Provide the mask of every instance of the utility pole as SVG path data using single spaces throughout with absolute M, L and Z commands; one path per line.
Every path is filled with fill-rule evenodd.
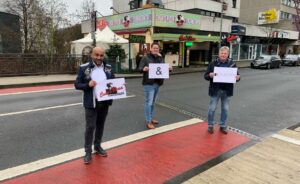
M 97 11 L 93 11 L 91 15 L 91 37 L 93 41 L 93 44 L 92 44 L 94 48 L 96 45 L 96 34 L 95 36 L 96 32 L 97 16 Z
M 220 24 L 220 28 L 219 43 L 219 50 L 221 48 L 222 36 L 222 29 L 223 19 L 224 5 L 224 0 L 221 2 L 221 15 Z

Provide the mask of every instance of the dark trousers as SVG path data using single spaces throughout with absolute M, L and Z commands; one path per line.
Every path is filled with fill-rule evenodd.
M 102 102 L 96 102 L 96 107 L 95 109 L 89 108 L 85 108 L 86 125 L 85 136 L 85 145 L 84 143 L 85 152 L 92 153 L 92 149 L 93 137 L 95 133 L 94 144 L 95 147 L 100 146 L 102 139 L 105 122 L 109 107 L 106 103 Z

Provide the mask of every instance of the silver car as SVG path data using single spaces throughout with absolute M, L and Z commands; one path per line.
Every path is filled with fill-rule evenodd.
M 251 68 L 262 68 L 262 67 L 267 69 L 276 68 L 280 68 L 281 64 L 281 58 L 277 55 L 262 55 L 258 57 L 256 58 L 258 59 L 253 60 L 250 65 L 251 65 Z
M 285 56 L 282 60 L 282 65 L 290 65 L 294 66 L 298 65 L 298 55 L 295 55 L 289 54 Z

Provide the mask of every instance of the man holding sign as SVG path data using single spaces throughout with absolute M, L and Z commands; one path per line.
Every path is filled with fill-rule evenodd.
M 229 47 L 224 46 L 219 49 L 219 57 L 208 65 L 207 70 L 204 75 L 204 78 L 210 82 L 209 89 L 209 93 L 210 99 L 208 111 L 208 132 L 212 134 L 214 131 L 213 124 L 214 126 L 214 116 L 217 105 L 220 98 L 221 100 L 221 111 L 220 124 L 219 122 L 220 127 L 220 131 L 225 134 L 227 134 L 227 127 L 225 123 L 228 115 L 229 105 L 229 99 L 233 94 L 233 84 L 240 80 L 240 76 L 237 70 L 236 64 L 233 60 L 228 58 L 229 54 Z
M 105 50 L 99 47 L 93 48 L 91 56 L 92 60 L 87 63 L 80 66 L 77 77 L 75 83 L 75 88 L 83 91 L 83 105 L 85 109 L 85 115 L 86 123 L 84 148 L 86 153 L 84 157 L 84 163 L 87 164 L 91 162 L 92 156 L 91 157 L 93 140 L 94 138 L 94 149 L 96 153 L 104 157 L 108 156 L 106 152 L 101 146 L 102 138 L 104 127 L 105 122 L 109 107 L 112 103 L 112 100 L 108 100 L 102 101 L 97 100 L 97 93 L 96 86 L 103 85 L 108 85 L 104 82 L 108 79 L 113 79 L 114 75 L 111 71 L 111 66 L 104 61 Z M 95 138 L 93 137 L 95 133 Z
M 155 128 L 154 124 L 158 124 L 157 120 L 153 119 L 154 106 L 159 90 L 159 88 L 163 83 L 164 78 L 169 78 L 169 71 L 173 70 L 172 69 L 172 67 L 171 67 L 166 64 L 164 64 L 164 60 L 159 52 L 159 44 L 154 42 L 151 46 L 150 53 L 143 57 L 141 61 L 139 66 L 139 70 L 143 73 L 143 79 L 142 83 L 144 87 L 145 100 L 144 107 L 146 123 L 147 128 L 149 129 L 153 129 Z

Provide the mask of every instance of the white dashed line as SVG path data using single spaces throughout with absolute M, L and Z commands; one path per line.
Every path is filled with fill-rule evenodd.
M 295 139 L 285 136 L 277 134 L 273 134 L 275 135 L 272 135 L 272 137 L 286 142 L 294 144 L 300 146 L 300 140 Z
M 62 108 L 69 107 L 73 106 L 82 105 L 82 103 L 72 103 L 74 104 L 60 105 L 56 106 L 48 107 L 43 108 L 35 109 L 28 110 L 15 112 L 0 114 L 0 117 L 9 116 L 17 115 L 22 114 L 30 113 L 35 112 L 48 110 Z M 123 98 L 123 99 L 135 97 L 135 95 L 130 95 L 132 96 L 128 96 L 125 98 Z
M 74 88 L 60 88 L 62 89 L 58 89 L 44 90 L 32 91 L 24 92 L 10 93 L 4 94 L 0 94 L 0 96 L 16 95 L 25 94 L 34 93 L 49 92 L 55 91 L 70 90 L 74 90 Z

